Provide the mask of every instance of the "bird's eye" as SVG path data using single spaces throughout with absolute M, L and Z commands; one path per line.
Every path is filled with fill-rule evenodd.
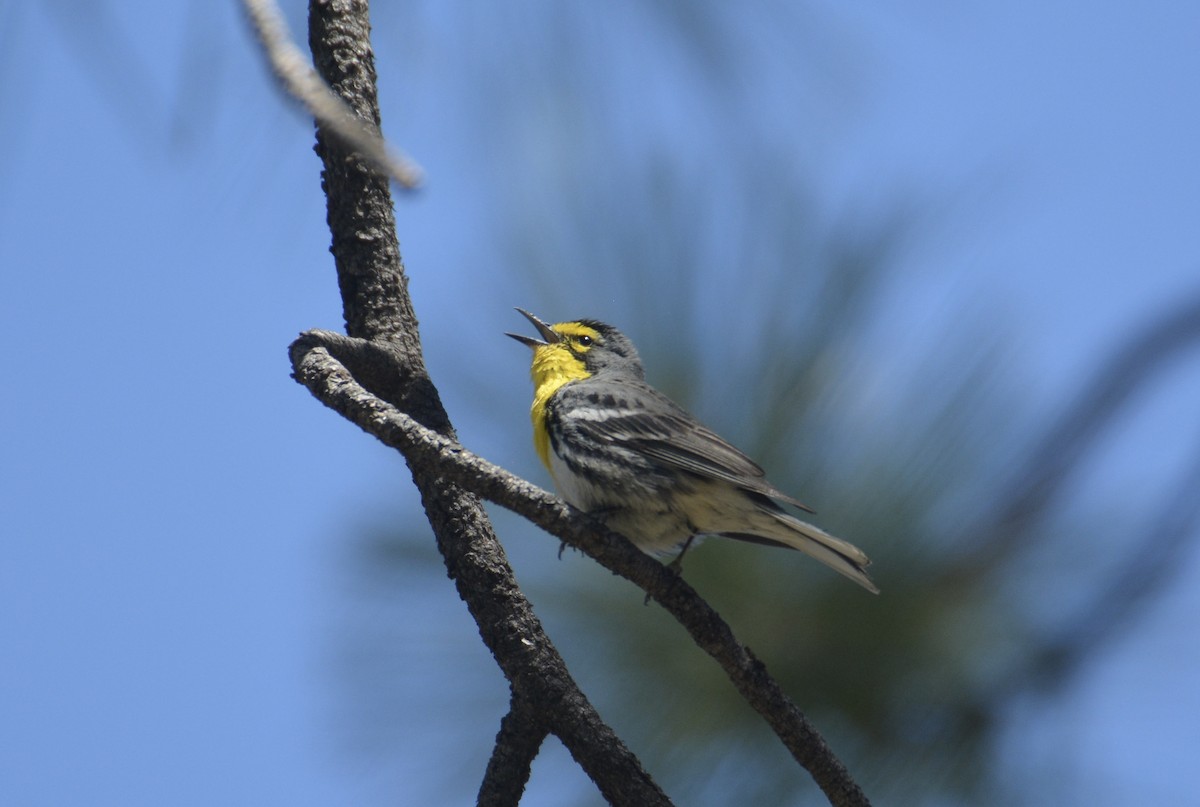
M 590 347 L 593 343 L 593 338 L 587 335 L 582 335 L 578 337 L 578 342 L 580 346 L 585 347 Z

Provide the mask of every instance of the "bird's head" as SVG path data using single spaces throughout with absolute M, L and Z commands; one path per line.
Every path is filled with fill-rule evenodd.
M 624 374 L 639 379 L 644 378 L 644 371 L 638 353 L 630 340 L 612 326 L 592 319 L 573 320 L 549 325 L 524 309 L 517 310 L 531 322 L 540 334 L 540 339 L 512 333 L 506 334 L 533 349 L 531 374 L 536 388 L 548 383 L 555 385 L 600 374 Z

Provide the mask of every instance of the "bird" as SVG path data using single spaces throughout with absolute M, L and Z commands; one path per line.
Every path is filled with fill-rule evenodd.
M 505 334 L 532 349 L 531 374 L 534 390 L 531 412 L 535 448 L 562 498 L 624 536 L 642 551 L 660 557 L 679 551 L 671 565 L 678 571 L 684 554 L 698 536 L 712 535 L 797 550 L 810 556 L 875 594 L 880 591 L 865 570 L 871 562 L 862 550 L 791 514 L 785 504 L 812 513 L 806 505 L 772 485 L 759 465 L 645 380 L 645 369 L 632 341 L 613 326 L 587 318 L 548 324 L 524 309 L 516 308 L 538 331 L 540 339 L 514 333 Z

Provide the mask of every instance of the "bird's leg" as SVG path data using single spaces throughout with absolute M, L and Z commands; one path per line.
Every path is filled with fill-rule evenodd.
M 602 525 L 607 526 L 607 520 L 610 515 L 620 509 L 614 505 L 601 505 L 593 508 L 584 512 L 589 516 L 597 521 Z M 566 541 L 561 541 L 557 556 L 560 561 L 564 551 L 568 545 Z
M 681 576 L 682 572 L 682 558 L 692 543 L 696 536 L 694 534 L 688 537 L 679 553 L 670 563 L 666 564 L 666 568 L 674 572 L 677 576 Z M 647 593 L 644 600 L 644 605 L 648 605 L 651 598 L 651 594 Z
M 682 571 L 682 560 L 687 551 L 690 547 L 696 536 L 694 534 L 688 537 L 679 553 L 666 567 L 674 571 L 677 575 L 681 575 Z
M 607 528 L 607 522 L 610 515 L 616 512 L 619 508 L 614 505 L 600 505 L 585 511 L 587 515 L 596 521 L 601 525 Z M 564 541 L 560 546 L 558 555 L 560 560 L 566 544 Z

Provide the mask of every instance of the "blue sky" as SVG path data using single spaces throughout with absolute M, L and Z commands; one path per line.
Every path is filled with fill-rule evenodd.
M 24 805 L 387 802 L 397 770 L 381 774 L 341 746 L 331 636 L 344 601 L 336 560 L 338 531 L 387 507 L 411 515 L 416 505 L 402 462 L 325 410 L 289 379 L 285 347 L 298 330 L 341 323 L 309 123 L 277 95 L 233 5 L 122 3 L 78 26 L 51 5 L 0 3 L 0 121 L 6 146 L 0 165 L 0 313 L 9 346 L 2 423 L 0 621 L 0 803 Z M 850 80 L 857 90 L 816 148 L 823 169 L 813 182 L 832 209 L 878 198 L 899 186 L 945 202 L 929 236 L 905 251 L 878 337 L 906 333 L 895 351 L 916 361 L 947 323 L 985 302 L 1003 312 L 1032 400 L 1050 408 L 1141 323 L 1200 290 L 1200 107 L 1195 102 L 1200 6 L 1174 1 L 1119 6 L 1064 2 L 973 7 L 909 1 L 903 4 L 806 7 L 853 46 L 825 93 Z M 429 171 L 429 189 L 399 204 L 401 238 L 435 381 L 458 374 L 454 353 L 480 345 L 481 377 L 444 386 L 447 405 L 468 445 L 545 483 L 524 451 L 526 368 L 497 335 L 520 325 L 494 277 L 462 299 L 463 274 L 446 271 L 487 253 L 485 210 L 501 196 L 476 141 L 460 131 L 465 94 L 451 66 L 465 19 L 450 3 L 426 24 L 441 37 L 411 45 L 414 76 L 390 75 L 402 62 L 381 57 L 385 126 Z M 1200 787 L 1193 759 L 1200 743 L 1198 675 L 1200 560 L 1190 551 L 1166 595 L 1065 696 L 1015 724 L 1005 759 L 1016 773 L 1037 768 L 1036 748 L 1072 747 L 1062 786 L 1064 803 L 1179 802 Z M 1130 411 L 1072 500 L 1080 509 L 1117 496 L 1156 496 L 1200 440 L 1200 357 L 1193 350 Z M 472 658 L 499 720 L 503 687 L 462 616 L 455 639 L 415 638 L 437 658 Z M 415 803 L 443 787 L 416 746 L 399 766 Z M 405 41 L 395 16 L 376 16 L 376 48 Z M 562 783 L 536 774 L 529 804 L 555 804 Z M 428 595 L 448 609 L 462 608 L 440 577 Z M 501 388 L 491 419 L 482 417 L 475 398 Z M 473 750 L 460 775 L 472 783 L 483 762 Z M 796 121 L 781 112 L 780 139 Z M 125 46 L 105 47 L 116 30 Z

